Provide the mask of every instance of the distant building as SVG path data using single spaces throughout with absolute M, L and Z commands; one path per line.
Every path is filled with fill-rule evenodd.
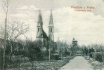
M 73 37 L 72 43 L 72 47 L 71 48 L 72 52 L 71 53 L 72 55 L 76 55 L 78 47 L 77 40 L 76 41 Z
M 76 41 L 73 37 L 72 43 L 73 47 L 76 47 L 77 45 L 77 39 Z

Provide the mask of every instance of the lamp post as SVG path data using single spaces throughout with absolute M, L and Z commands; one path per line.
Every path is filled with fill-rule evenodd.
M 63 60 L 63 48 L 61 48 L 61 60 Z
M 95 49 L 94 60 L 96 60 L 96 47 Z
M 90 48 L 88 45 L 88 59 L 90 59 L 90 50 L 89 52 Z
M 49 45 L 49 62 L 50 64 L 50 57 L 51 53 L 50 52 L 51 52 L 50 47 Z
M 51 54 L 50 45 L 50 40 L 49 42 L 49 47 L 48 52 L 49 50 L 49 57 L 48 55 L 49 59 L 49 65 L 50 63 Z

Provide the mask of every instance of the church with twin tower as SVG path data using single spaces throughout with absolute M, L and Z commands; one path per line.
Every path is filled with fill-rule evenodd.
M 50 14 L 50 15 L 49 19 L 50 17 L 49 21 L 49 25 L 47 26 L 48 30 L 48 36 L 46 33 L 43 28 L 43 23 L 41 11 L 39 11 L 39 13 L 37 25 L 37 33 L 36 38 L 37 40 L 41 40 L 43 44 L 43 47 L 48 47 L 46 46 L 53 45 L 53 47 L 55 42 L 54 41 L 54 28 L 53 19 L 52 10 Z M 51 42 L 51 44 L 48 43 Z M 52 43 L 53 43 L 53 44 L 52 45 Z

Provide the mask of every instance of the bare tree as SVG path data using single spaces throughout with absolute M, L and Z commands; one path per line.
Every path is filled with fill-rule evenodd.
M 6 38 L 7 42 L 10 47 L 10 52 L 11 50 L 10 55 L 10 60 L 11 62 L 11 58 L 13 51 L 14 46 L 16 48 L 18 48 L 18 44 L 16 47 L 15 42 L 19 41 L 18 40 L 18 36 L 19 38 L 20 36 L 25 34 L 29 29 L 29 26 L 20 20 L 17 19 L 17 18 L 13 18 L 10 20 L 11 19 L 8 20 L 7 29 L 6 36 L 7 34 Z M 2 30 L 2 34 L 5 35 L 3 31 L 5 29 L 2 27 L 1 26 Z
M 19 18 L 12 18 L 8 23 L 7 27 L 8 25 L 7 30 L 8 28 L 7 32 L 8 30 L 7 35 L 7 39 L 11 41 L 15 41 L 14 42 L 18 39 L 18 37 L 24 34 L 29 30 L 29 26 L 20 20 L 17 19 Z
M 3 29 L 2 27 L 2 34 L 1 32 L 2 36 L 1 34 L 2 38 L 4 35 L 4 47 L 3 60 L 3 70 L 4 70 L 5 62 L 5 53 L 7 41 L 7 39 L 13 41 L 14 41 L 21 35 L 27 32 L 28 28 L 29 27 L 23 28 L 24 27 L 24 23 L 16 20 L 13 20 L 13 22 L 9 22 L 10 25 L 8 25 L 8 14 L 9 14 L 15 10 L 17 6 L 16 4 L 15 8 L 13 5 L 14 9 L 11 10 L 10 5 L 10 0 L 2 0 L 2 6 L 5 13 L 5 25 Z M 12 46 L 11 49 L 12 51 Z M 15 25 L 14 26 L 14 24 L 15 24 Z
M 7 29 L 7 25 L 8 15 L 9 4 L 10 4 L 9 0 L 3 0 L 3 2 L 2 6 L 4 10 L 6 18 L 5 16 L 5 31 L 4 34 L 5 32 L 4 37 L 4 48 L 3 61 L 3 70 L 4 70 L 5 64 L 5 55 L 6 43 L 6 34 L 7 30 L 6 29 Z

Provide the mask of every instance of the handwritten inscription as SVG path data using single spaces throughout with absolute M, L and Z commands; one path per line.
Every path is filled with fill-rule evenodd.
M 74 11 L 78 11 L 87 12 L 91 12 L 96 8 L 92 6 L 71 6 L 72 9 L 74 9 Z

